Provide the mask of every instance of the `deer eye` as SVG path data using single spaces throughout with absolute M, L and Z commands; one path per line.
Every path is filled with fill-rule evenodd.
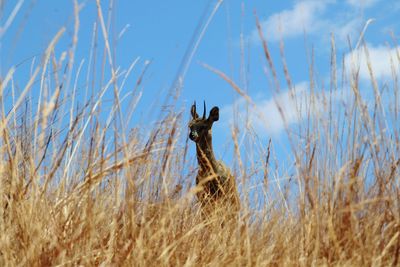
M 189 130 L 194 131 L 201 131 L 202 130 L 202 126 L 192 125 L 188 127 L 191 129 Z

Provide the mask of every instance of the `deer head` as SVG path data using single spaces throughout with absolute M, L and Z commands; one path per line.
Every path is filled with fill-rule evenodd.
M 189 134 L 189 138 L 193 141 L 197 143 L 201 140 L 205 138 L 209 135 L 211 138 L 211 128 L 214 122 L 219 120 L 219 108 L 217 107 L 213 107 L 210 111 L 209 116 L 210 117 L 206 118 L 206 105 L 204 101 L 204 105 L 203 116 L 200 118 L 196 111 L 196 105 L 195 101 L 191 108 L 191 114 L 192 118 L 190 122 L 189 123 L 190 132 Z

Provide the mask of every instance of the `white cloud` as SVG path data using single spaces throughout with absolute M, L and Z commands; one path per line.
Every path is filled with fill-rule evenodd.
M 375 46 L 367 45 L 367 48 L 369 56 L 369 61 L 375 78 L 380 79 L 390 78 L 392 75 L 392 70 L 393 68 L 398 75 L 399 73 L 399 65 L 400 63 L 397 56 L 396 48 L 389 48 L 383 45 Z M 359 70 L 359 75 L 361 79 L 368 80 L 370 79 L 370 76 L 368 68 L 366 53 L 364 48 L 361 48 L 346 55 L 345 58 L 346 67 L 348 70 L 355 71 Z
M 237 121 L 240 126 L 248 125 L 250 124 L 258 134 L 265 135 L 265 134 L 277 136 L 285 129 L 285 125 L 290 126 L 301 123 L 306 118 L 307 118 L 311 100 L 309 86 L 309 82 L 303 82 L 297 84 L 291 93 L 287 90 L 277 95 L 273 98 L 255 100 L 255 107 L 250 105 L 248 107 L 248 117 L 246 117 L 246 101 L 242 98 L 231 105 L 222 108 L 221 112 L 223 117 L 230 118 L 228 123 L 232 124 L 234 114 L 238 114 Z M 322 93 L 315 93 L 311 111 L 312 114 L 321 114 L 324 106 L 323 95 Z M 338 91 L 332 95 L 332 101 L 336 102 L 347 99 L 343 91 Z M 232 112 L 235 108 L 238 112 Z M 278 106 L 280 107 L 281 111 L 279 110 Z
M 274 14 L 264 21 L 260 22 L 265 34 L 266 40 L 276 41 L 282 38 L 295 37 L 301 35 L 305 32 L 310 33 L 317 31 L 321 28 L 322 24 L 318 17 L 324 12 L 326 7 L 331 1 L 305 1 L 297 2 L 292 9 L 284 11 Z M 258 32 L 256 28 L 251 35 L 251 39 L 255 41 L 259 40 Z
M 371 7 L 381 0 L 346 0 L 346 2 L 350 5 L 354 7 L 358 7 L 367 8 Z
M 288 9 L 272 15 L 265 20 L 260 22 L 265 38 L 269 41 L 275 42 L 281 39 L 285 39 L 303 36 L 304 34 L 316 36 L 325 41 L 330 39 L 330 34 L 334 33 L 338 44 L 347 44 L 347 38 L 350 37 L 353 41 L 359 37 L 360 31 L 366 20 L 353 9 L 361 5 L 360 0 L 346 0 L 351 8 L 346 7 L 345 11 L 341 11 L 339 2 L 327 0 L 325 1 L 308 0 L 304 1 L 296 2 L 292 9 Z M 260 41 L 258 30 L 254 29 L 251 33 L 250 40 L 256 43 Z M 370 6 L 380 0 L 366 0 L 364 4 Z M 333 10 L 327 13 L 328 6 Z
M 226 106 L 221 109 L 222 116 L 227 119 L 228 123 L 232 124 L 235 117 L 239 126 L 243 129 L 247 125 L 251 125 L 259 135 L 270 135 L 277 136 L 282 133 L 286 125 L 290 127 L 297 124 L 301 124 L 310 114 L 323 120 L 327 114 L 328 110 L 335 112 L 343 111 L 343 108 L 352 108 L 353 92 L 349 87 L 334 91 L 329 97 L 329 92 L 317 89 L 314 89 L 312 97 L 308 82 L 301 82 L 296 85 L 292 92 L 286 90 L 272 98 L 253 98 L 254 106 L 247 104 L 246 100 L 242 98 L 237 101 L 232 105 Z M 372 69 L 376 79 L 386 78 L 391 79 L 392 71 L 392 67 L 400 76 L 400 61 L 397 56 L 396 48 L 389 48 L 385 46 L 371 46 L 367 46 Z M 345 55 L 346 74 L 349 75 L 351 70 L 359 70 L 360 79 L 367 81 L 370 79 L 364 47 Z M 373 101 L 368 95 L 365 95 L 365 99 Z M 332 104 L 331 109 L 326 105 Z M 327 98 L 331 98 L 329 102 Z

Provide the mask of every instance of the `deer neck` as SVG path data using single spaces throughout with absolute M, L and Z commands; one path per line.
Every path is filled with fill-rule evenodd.
M 210 170 L 210 166 L 213 170 L 217 170 L 217 165 L 213 150 L 212 143 L 212 138 L 211 133 L 208 133 L 204 138 L 200 139 L 198 143 L 196 145 L 197 157 L 199 166 L 202 171 L 205 171 Z

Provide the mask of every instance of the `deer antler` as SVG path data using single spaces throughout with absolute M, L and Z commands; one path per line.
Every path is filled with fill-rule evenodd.
M 206 105 L 204 100 L 204 106 L 203 117 L 201 118 L 205 119 L 206 117 L 205 118 L 206 114 Z

